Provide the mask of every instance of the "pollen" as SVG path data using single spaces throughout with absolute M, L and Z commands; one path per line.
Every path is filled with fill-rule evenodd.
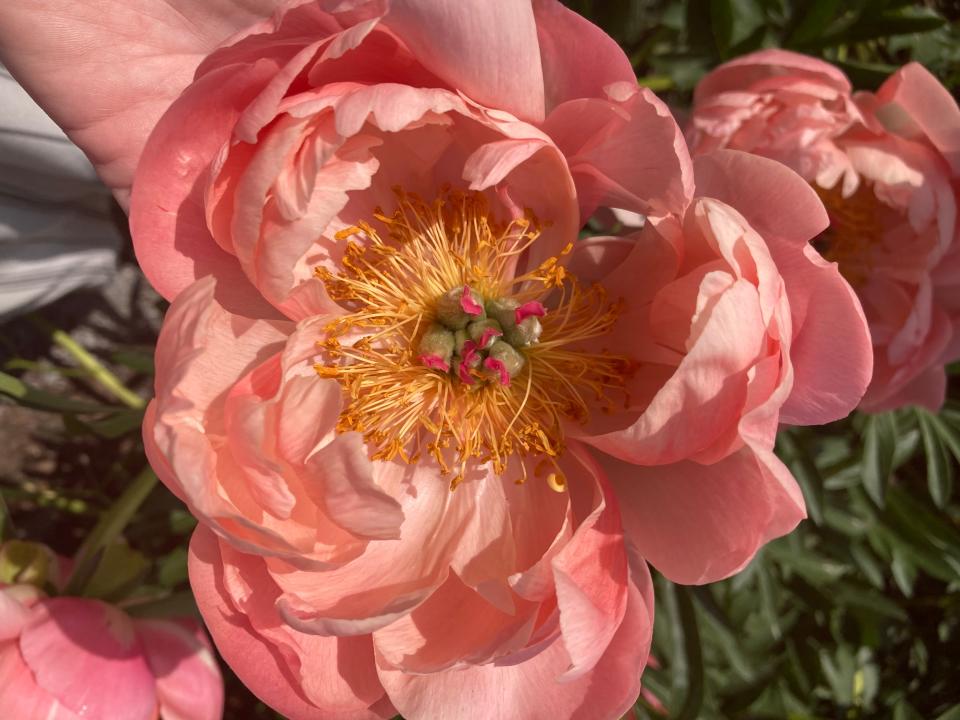
M 626 385 L 632 362 L 605 350 L 602 343 L 621 313 L 621 302 L 611 300 L 601 285 L 584 286 L 566 270 L 562 261 L 573 245 L 529 268 L 530 251 L 540 239 L 544 227 L 532 211 L 503 223 L 494 219 L 484 195 L 446 188 L 431 202 L 395 187 L 396 207 L 390 214 L 375 208 L 370 221 L 342 230 L 335 238 L 346 245 L 337 273 L 323 267 L 315 270 L 330 296 L 349 311 L 326 325 L 324 337 L 317 342 L 319 377 L 340 381 L 346 399 L 336 430 L 361 432 L 374 460 L 399 460 L 411 464 L 429 459 L 437 464 L 454 490 L 474 469 L 485 465 L 522 485 L 531 474 L 561 493 L 567 486 L 557 460 L 565 450 L 564 427 L 588 421 L 592 408 L 608 413 L 629 404 Z
M 872 249 L 881 240 L 884 230 L 881 217 L 879 202 L 870 183 L 862 180 L 856 191 L 847 198 L 842 195 L 842 182 L 838 182 L 833 188 L 825 189 L 815 184 L 813 186 L 828 212 L 830 226 L 812 244 L 829 261 L 838 263 L 841 274 L 853 285 L 858 285 L 870 275 Z

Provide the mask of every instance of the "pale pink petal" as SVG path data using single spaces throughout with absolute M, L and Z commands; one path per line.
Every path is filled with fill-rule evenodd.
M 598 206 L 616 207 L 650 215 L 682 212 L 692 194 L 693 183 L 692 164 L 679 127 L 667 107 L 647 88 L 637 89 L 633 84 L 619 83 L 609 89 L 609 99 L 576 99 L 557 106 L 543 127 L 567 157 L 578 191 L 582 216 L 586 220 Z
M 55 598 L 40 601 L 35 607 L 30 621 L 21 634 L 19 644 L 24 660 L 34 674 L 38 685 L 77 714 L 88 717 L 115 718 L 119 720 L 150 720 L 156 715 L 157 697 L 153 677 L 143 655 L 143 650 L 130 619 L 120 610 L 96 600 L 69 598 Z
M 546 109 L 547 115 L 558 105 L 569 100 L 591 97 L 604 98 L 606 86 L 618 82 L 634 82 L 635 75 L 629 60 L 614 40 L 598 27 L 556 0 L 535 0 L 533 5 L 537 28 L 544 79 Z M 589 56 L 590 62 L 583 62 Z
M 836 66 L 812 57 L 789 51 L 777 49 L 767 49 L 739 57 L 720 66 L 700 81 L 695 91 L 695 103 L 699 104 L 718 94 L 731 91 L 746 90 L 757 84 L 761 84 L 768 80 L 776 81 L 786 76 L 791 77 L 807 78 L 827 85 L 839 91 L 849 93 L 851 86 L 845 75 Z
M 946 398 L 947 384 L 947 375 L 943 366 L 937 365 L 926 369 L 895 393 L 876 401 L 864 403 L 863 410 L 870 412 L 884 412 L 910 406 L 918 406 L 935 413 L 941 409 Z
M 224 565 L 217 538 L 202 526 L 195 531 L 191 542 L 189 566 L 191 583 L 198 605 L 219 651 L 246 686 L 271 707 L 293 720 L 375 720 L 392 717 L 395 713 L 384 698 L 373 668 L 373 655 L 370 639 L 342 639 L 303 635 L 282 624 L 272 605 L 277 591 L 262 568 L 262 559 L 233 552 L 231 558 L 245 564 L 233 570 L 247 573 L 250 582 L 257 586 L 244 598 L 233 598 L 226 590 Z
M 266 314 L 265 303 L 243 274 L 238 261 L 215 243 L 207 227 L 204 206 L 204 174 L 224 143 L 229 139 L 232 127 L 242 111 L 277 71 L 277 60 L 271 57 L 249 67 L 229 66 L 209 73 L 190 86 L 163 117 L 152 133 L 141 158 L 131 201 L 131 231 L 141 268 L 157 291 L 171 300 L 197 279 L 212 274 L 222 280 L 218 285 L 218 297 L 233 309 L 248 308 Z M 170 147 L 177 147 L 176 155 L 171 157 Z
M 399 539 L 405 515 L 400 504 L 378 486 L 374 480 L 374 466 L 367 456 L 367 448 L 360 433 L 348 433 L 338 437 L 311 456 L 307 462 L 306 491 L 324 509 L 331 520 L 356 536 L 372 539 Z
M 600 661 L 621 625 L 628 602 L 628 579 L 627 558 L 617 501 L 603 471 L 582 445 L 570 449 L 583 464 L 586 473 L 592 476 L 589 483 L 583 482 L 587 477 L 566 478 L 571 493 L 593 485 L 597 498 L 595 508 L 577 529 L 570 541 L 552 561 L 563 645 L 571 659 L 571 665 L 560 678 L 565 682 L 584 676 Z
M 522 718 L 526 720 L 590 720 L 620 717 L 633 705 L 640 691 L 640 673 L 648 655 L 652 629 L 651 583 L 644 567 L 629 585 L 629 598 L 623 621 L 604 654 L 593 670 L 578 678 L 562 682 L 557 679 L 568 667 L 570 660 L 559 638 L 537 655 L 516 664 L 507 661 L 426 675 L 406 673 L 382 664 L 378 665 L 379 675 L 391 699 L 403 716 L 417 718 L 473 718 L 477 720 L 501 720 L 505 718 Z
M 0 677 L 3 681 L 3 688 L 0 692 L 0 717 L 19 720 L 80 720 L 80 716 L 76 714 L 62 704 L 51 694 L 37 684 L 34 674 L 24 661 L 16 640 L 0 641 Z
M 189 82 L 202 58 L 226 38 L 271 13 L 280 4 L 279 0 L 216 0 L 198 3 L 191 0 L 65 0 L 54 3 L 43 0 L 24 0 L 0 5 L 0 44 L 2 60 L 60 126 L 90 156 L 104 181 L 116 191 L 119 199 L 125 203 L 139 156 L 148 136 L 161 115 Z
M 917 62 L 912 62 L 901 68 L 886 81 L 876 93 L 877 115 L 888 130 L 906 137 L 925 137 L 944 157 L 956 175 L 960 175 L 960 108 L 948 90 L 925 68 Z
M 507 110 L 522 120 L 541 121 L 544 116 L 544 85 L 534 15 L 529 0 L 501 0 L 494 4 L 481 0 L 393 0 L 384 23 L 400 37 L 427 69 L 474 100 L 489 107 Z
M 782 421 L 794 424 L 821 424 L 846 416 L 859 402 L 872 376 L 873 356 L 869 330 L 859 300 L 836 266 L 823 260 L 808 243 L 827 226 L 829 221 L 821 202 L 809 185 L 789 169 L 774 161 L 740 152 L 723 150 L 696 158 L 695 167 L 698 194 L 719 199 L 737 209 L 766 242 L 786 287 L 793 324 L 793 338 L 789 355 L 794 369 L 794 388 L 782 411 Z
M 626 464 L 611 458 L 603 458 L 602 463 L 614 486 L 619 499 L 626 534 L 645 558 L 672 581 L 687 584 L 701 584 L 720 580 L 742 569 L 764 543 L 790 532 L 805 516 L 804 503 L 796 482 L 782 463 L 770 452 L 745 448 L 712 465 L 702 465 L 688 461 L 660 467 L 644 467 Z
M 218 720 L 222 717 L 224 700 L 223 682 L 216 659 L 201 629 L 193 621 L 135 620 L 134 624 L 152 673 L 156 679 L 157 694 L 163 720 Z
M 496 608 L 451 573 L 445 583 L 425 603 L 389 625 L 374 632 L 374 645 L 382 663 L 412 673 L 432 673 L 445 671 L 462 664 L 479 664 L 521 649 L 531 637 L 539 606 L 530 602 L 517 603 L 510 613 Z
M 0 642 L 17 638 L 31 614 L 31 606 L 44 595 L 33 585 L 22 584 L 3 587 L 0 587 Z
M 375 482 L 398 500 L 405 518 L 399 538 L 369 542 L 361 555 L 342 567 L 332 569 L 322 574 L 301 571 L 294 566 L 279 562 L 270 562 L 271 575 L 284 592 L 278 603 L 281 614 L 298 630 L 324 635 L 354 635 L 368 633 L 390 623 L 422 602 L 445 581 L 451 560 L 467 527 L 479 511 L 477 494 L 482 491 L 484 472 L 460 485 L 455 493 L 449 490 L 449 481 L 441 476 L 437 468 L 425 462 L 410 466 L 397 461 L 373 463 Z

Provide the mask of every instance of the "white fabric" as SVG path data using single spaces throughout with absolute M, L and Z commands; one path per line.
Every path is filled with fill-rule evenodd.
M 110 215 L 111 199 L 108 191 L 99 181 L 89 161 L 0 65 L 0 320 L 40 307 L 77 288 L 101 284 L 110 278 L 114 270 L 117 252 L 123 239 Z

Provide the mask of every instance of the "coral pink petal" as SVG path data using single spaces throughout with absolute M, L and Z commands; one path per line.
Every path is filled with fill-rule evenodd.
M 807 243 L 828 226 L 829 219 L 816 193 L 797 175 L 781 164 L 761 157 L 735 151 L 721 150 L 695 159 L 697 194 L 719 199 L 737 209 L 766 242 L 786 286 L 793 322 L 793 339 L 790 355 L 794 370 L 794 388 L 782 410 L 781 421 L 793 424 L 821 424 L 844 417 L 852 411 L 863 396 L 873 372 L 873 354 L 869 329 L 859 300 L 835 264 L 824 261 Z
M 602 461 L 619 498 L 626 533 L 641 555 L 672 581 L 685 584 L 709 583 L 728 577 L 744 567 L 764 543 L 789 532 L 806 516 L 803 500 L 795 481 L 783 464 L 770 451 L 755 451 L 748 446 L 712 465 L 701 465 L 688 461 L 657 467 L 641 467 L 606 458 Z
M 918 63 L 913 62 L 904 66 L 890 77 L 877 92 L 877 113 L 886 128 L 892 132 L 908 137 L 925 136 L 947 161 L 955 175 L 960 175 L 960 108 L 950 93 L 928 70 Z
M 68 709 L 52 695 L 37 685 L 33 672 L 25 663 L 15 640 L 0 642 L 0 677 L 3 681 L 3 687 L 0 693 L 0 717 L 12 720 L 80 720 L 80 716 Z
M 525 120 L 540 121 L 544 116 L 544 87 L 534 14 L 529 0 L 500 0 L 494 4 L 481 0 L 392 0 L 384 23 L 400 37 L 427 69 L 477 102 L 491 107 L 504 109 Z
M 531 635 L 538 608 L 535 603 L 524 603 L 523 611 L 517 606 L 510 613 L 496 608 L 452 573 L 445 583 L 423 604 L 408 614 L 373 634 L 375 647 L 381 662 L 411 673 L 427 673 L 445 671 L 461 663 L 480 663 L 523 647 Z
M 243 110 L 277 71 L 277 59 L 265 59 L 240 71 L 236 66 L 220 68 L 201 77 L 179 97 L 151 134 L 138 167 L 131 200 L 131 231 L 139 263 L 150 282 L 161 295 L 171 300 L 198 278 L 210 275 L 218 277 L 218 299 L 234 311 L 267 316 L 272 311 L 244 275 L 237 259 L 220 248 L 210 235 L 203 204 L 205 172 L 231 134 L 232 127 Z M 177 148 L 175 157 L 171 157 L 171 147 Z
M 223 715 L 224 693 L 223 682 L 217 662 L 201 629 L 193 621 L 135 620 L 134 625 L 143 647 L 151 670 L 155 678 L 163 720 L 219 720 Z
M 634 82 L 635 74 L 628 58 L 614 40 L 597 26 L 556 0 L 535 0 L 533 4 L 542 61 L 547 115 L 558 104 L 578 98 L 605 97 L 605 87 L 618 82 Z M 582 60 L 587 57 L 591 58 L 589 64 Z
M 572 100 L 557 107 L 547 120 L 544 127 L 566 156 L 577 185 L 581 209 L 584 220 L 599 206 L 618 207 L 647 215 L 680 214 L 686 206 L 693 192 L 692 162 L 680 130 L 668 108 L 650 90 L 620 83 L 612 89 L 610 99 L 584 99 Z
M 201 613 L 221 654 L 244 684 L 265 703 L 292 720 L 378 720 L 393 717 L 392 707 L 377 700 L 383 694 L 367 689 L 377 678 L 372 672 L 372 650 L 367 639 L 366 660 L 362 652 L 337 652 L 346 647 L 341 639 L 304 636 L 282 625 L 271 603 L 254 613 L 249 606 L 238 610 L 226 589 L 224 564 L 216 535 L 201 526 L 194 533 L 190 546 L 189 567 L 191 584 Z M 270 641 L 261 634 L 278 632 L 288 636 L 291 647 L 298 636 L 312 646 L 308 656 L 318 660 L 307 669 L 310 677 L 301 677 L 301 667 L 290 647 L 282 647 Z M 269 579 L 261 569 L 257 592 L 247 600 L 248 604 L 260 599 L 269 601 Z M 326 697 L 331 704 L 323 707 L 313 704 L 305 695 L 305 682 L 311 686 L 313 695 Z M 263 563 L 260 558 L 249 557 L 248 564 Z M 234 552 L 232 558 L 245 557 Z M 368 663 L 366 670 L 359 664 Z M 379 709 L 371 709 L 371 702 Z
M 122 611 L 99 601 L 73 598 L 55 598 L 40 601 L 35 607 L 33 616 L 20 637 L 20 650 L 26 663 L 34 673 L 38 685 L 70 709 L 82 716 L 123 720 L 150 720 L 156 715 L 157 699 L 154 681 L 131 621 Z M 109 687 L 103 683 L 106 678 L 110 679 Z
M 628 576 L 627 557 L 616 497 L 603 472 L 583 446 L 577 445 L 571 448 L 590 475 L 600 499 L 596 507 L 577 529 L 570 541 L 552 561 L 563 644 L 571 660 L 571 664 L 562 677 L 565 682 L 585 675 L 600 661 L 621 624 L 628 601 Z
M 644 569 L 643 576 L 634 581 L 646 590 L 642 591 L 633 583 L 628 584 L 628 602 L 623 621 L 602 657 L 592 671 L 572 680 L 558 683 L 558 678 L 567 670 L 570 660 L 561 642 L 556 640 L 540 653 L 517 664 L 488 664 L 440 673 L 423 675 L 409 674 L 382 664 L 378 665 L 380 677 L 391 699 L 403 716 L 415 718 L 471 718 L 475 720 L 501 720 L 505 718 L 522 718 L 526 720 L 590 720 L 620 717 L 633 705 L 640 691 L 640 672 L 648 655 L 652 629 L 652 607 L 646 603 L 651 596 L 649 578 Z
M 114 189 L 124 206 L 143 146 L 154 125 L 178 94 L 188 85 L 199 62 L 224 39 L 273 12 L 281 0 L 258 0 L 199 2 L 188 0 L 58 0 L 21 0 L 0 4 L 0 44 L 2 61 L 54 119 L 90 157 L 104 181 Z
M 789 75 L 816 80 L 829 85 L 839 91 L 849 93 L 851 86 L 845 75 L 835 66 L 810 56 L 779 49 L 768 49 L 742 56 L 722 65 L 707 75 L 698 85 L 695 91 L 695 103 L 702 103 L 712 96 L 729 91 L 744 91 L 754 84 L 770 78 Z

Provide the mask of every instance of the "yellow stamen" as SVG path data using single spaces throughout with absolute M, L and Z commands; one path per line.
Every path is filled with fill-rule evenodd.
M 871 249 L 882 237 L 884 231 L 883 222 L 880 216 L 880 204 L 870 183 L 862 180 L 856 191 L 846 199 L 842 194 L 842 182 L 838 181 L 833 188 L 825 189 L 816 184 L 812 185 L 826 207 L 831 225 L 814 241 L 814 245 L 827 260 L 838 263 L 841 274 L 853 285 L 857 285 L 869 275 L 872 264 Z
M 484 196 L 447 189 L 431 204 L 397 188 L 398 208 L 389 215 L 378 209 L 373 213 L 383 230 L 362 222 L 337 234 L 337 240 L 347 241 L 340 274 L 319 267 L 316 272 L 330 295 L 352 312 L 327 324 L 325 337 L 317 343 L 322 360 L 315 368 L 322 378 L 335 378 L 342 384 L 347 402 L 336 429 L 361 432 L 375 459 L 415 462 L 432 456 L 455 490 L 473 465 L 488 463 L 499 476 L 518 464 L 518 485 L 528 478 L 524 457 L 552 466 L 546 482 L 559 492 L 567 486 L 556 459 L 565 450 L 563 423 L 589 419 L 589 398 L 600 400 L 604 410 L 613 410 L 615 394 L 628 403 L 624 383 L 631 366 L 627 359 L 589 348 L 612 328 L 621 309 L 599 285 L 582 287 L 553 256 L 527 272 L 515 274 L 513 267 L 540 236 L 542 226 L 533 213 L 500 225 L 492 220 Z M 542 320 L 541 342 L 520 349 L 526 362 L 507 386 L 471 370 L 476 384 L 462 383 L 455 375 L 426 367 L 416 356 L 421 335 L 435 322 L 434 305 L 446 292 L 466 285 L 487 301 L 509 297 L 521 303 L 536 300 L 550 308 Z

